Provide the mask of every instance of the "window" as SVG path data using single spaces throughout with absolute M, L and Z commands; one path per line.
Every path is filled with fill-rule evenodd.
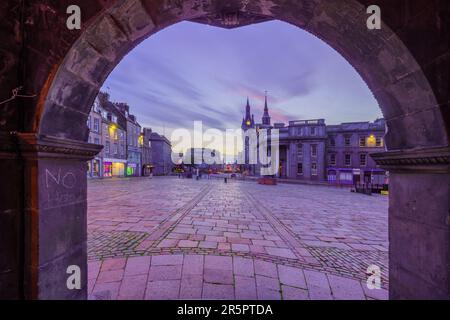
M 106 141 L 105 146 L 105 153 L 110 153 L 110 142 L 108 141 Z
M 376 137 L 376 147 L 382 147 L 382 138 L 380 137 Z
M 344 141 L 345 146 L 350 146 L 351 144 L 351 137 L 349 136 L 345 136 Z
M 314 136 L 315 134 L 316 136 L 316 127 L 310 127 L 310 135 Z
M 297 154 L 298 158 L 302 158 L 303 156 L 303 144 L 299 143 L 298 145 L 297 143 Z
M 336 145 L 335 137 L 330 137 L 329 142 L 329 146 L 331 147 L 335 147 Z
M 317 165 L 316 163 L 312 163 L 311 166 L 311 173 L 313 176 L 317 176 Z
M 362 147 L 366 147 L 366 137 L 360 137 L 359 140 L 359 146 Z
M 367 164 L 367 155 L 365 154 L 360 154 L 360 166 L 366 166 Z
M 299 175 L 303 175 L 303 165 L 300 161 L 297 166 L 297 174 Z
M 100 127 L 99 123 L 99 119 L 98 118 L 94 118 L 94 128 L 93 130 L 98 133 L 99 131 L 99 127 Z
M 349 182 L 353 180 L 353 176 L 352 173 L 348 172 L 340 172 L 339 176 L 339 180 L 345 182 L 345 181 Z
M 317 157 L 317 146 L 316 144 L 312 144 L 311 147 L 311 156 L 313 157 Z
M 99 145 L 100 143 L 99 138 L 94 138 L 94 144 L 95 144 Z
M 336 164 L 336 154 L 330 154 L 330 158 L 329 159 L 330 165 L 335 166 Z
M 116 142 L 114 145 L 114 154 L 118 154 L 119 150 L 118 148 L 118 144 Z
M 351 166 L 351 154 L 345 154 L 345 165 L 347 166 Z

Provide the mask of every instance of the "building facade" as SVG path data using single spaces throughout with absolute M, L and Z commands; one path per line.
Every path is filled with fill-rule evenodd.
M 378 168 L 374 161 L 370 156 L 371 153 L 385 151 L 384 137 L 385 133 L 385 123 L 384 119 L 379 119 L 372 123 L 368 122 L 344 123 L 336 125 L 327 126 L 327 182 L 343 185 L 367 184 L 380 185 L 386 184 L 387 175 L 385 171 Z
M 103 152 L 103 178 L 112 177 L 124 177 L 126 168 L 127 160 L 126 145 L 127 141 L 126 128 L 127 123 L 125 117 L 109 99 L 108 95 L 104 93 L 99 93 L 99 100 L 100 110 L 102 110 L 102 143 L 104 147 Z
M 128 104 L 124 103 L 116 103 L 115 105 L 120 112 L 122 113 L 126 120 L 126 142 L 127 140 L 126 147 L 127 160 L 126 169 L 126 176 L 141 176 L 142 168 L 142 150 L 141 131 L 141 127 L 137 121 L 135 116 L 130 113 L 130 109 Z
M 342 185 L 369 184 L 377 184 L 381 185 L 387 183 L 387 177 L 385 171 L 377 167 L 370 154 L 384 150 L 385 121 L 381 119 L 371 122 L 344 123 L 339 125 L 327 125 L 324 119 L 290 121 L 287 126 L 283 123 L 276 123 L 272 125 L 266 95 L 262 123 L 255 123 L 248 98 L 245 109 L 245 113 L 241 127 L 244 132 L 254 130 L 258 136 L 259 129 L 268 129 L 269 135 L 272 129 L 279 129 L 279 166 L 275 176 L 280 178 L 324 182 Z M 244 164 L 241 169 L 251 175 L 259 175 L 261 164 L 249 164 L 249 141 L 247 133 L 244 137 L 243 144 L 244 153 L 242 160 Z
M 142 153 L 142 175 L 145 176 L 150 176 L 153 174 L 153 170 L 154 166 L 152 160 L 152 146 L 151 139 L 152 129 L 148 128 L 143 128 L 140 138 L 141 147 Z
M 87 125 L 89 129 L 89 135 L 88 142 L 94 144 L 101 145 L 102 143 L 103 128 L 102 123 L 102 114 L 99 105 L 98 99 L 96 99 L 90 113 L 88 118 Z M 103 178 L 103 149 L 100 153 L 95 156 L 92 160 L 87 162 L 87 173 L 88 177 L 93 178 Z

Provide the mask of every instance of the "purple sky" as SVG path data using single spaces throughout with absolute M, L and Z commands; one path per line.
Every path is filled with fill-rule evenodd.
M 191 129 L 193 120 L 202 120 L 205 126 L 221 129 L 240 127 L 247 95 L 258 123 L 262 114 L 264 91 L 268 91 L 270 112 L 274 122 L 286 122 L 290 120 L 325 118 L 328 124 L 353 121 L 372 121 L 381 116 L 381 112 L 376 101 L 364 82 L 351 65 L 333 49 L 319 39 L 296 27 L 280 21 L 273 21 L 229 30 L 188 22 L 176 24 L 150 37 L 127 55 L 111 74 L 102 88 L 110 93 L 112 100 L 128 102 L 141 125 L 149 127 L 170 137 L 170 131 L 181 127 Z

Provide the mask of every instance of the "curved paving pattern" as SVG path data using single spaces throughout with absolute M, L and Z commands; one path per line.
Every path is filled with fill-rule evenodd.
M 387 299 L 387 199 L 378 196 L 370 197 L 332 188 L 297 185 L 261 186 L 251 182 L 233 182 L 226 184 L 219 180 L 203 180 L 199 181 L 171 178 L 95 181 L 89 184 L 88 246 L 89 250 L 89 292 L 92 299 L 277 299 Z M 365 284 L 367 266 L 373 264 L 381 266 L 384 290 L 368 290 Z M 100 192 L 112 195 L 104 201 L 94 202 Z

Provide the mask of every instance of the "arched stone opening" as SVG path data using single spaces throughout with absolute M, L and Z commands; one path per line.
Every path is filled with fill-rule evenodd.
M 18 134 L 18 145 L 25 162 L 25 197 L 28 201 L 25 209 L 24 296 L 34 298 L 86 298 L 86 291 L 70 291 L 65 286 L 66 274 L 64 266 L 74 264 L 82 265 L 82 274 L 86 274 L 86 180 L 83 169 L 84 160 L 95 154 L 98 149 L 86 143 L 88 132 L 85 124 L 92 103 L 101 85 L 111 71 L 129 51 L 143 40 L 165 27 L 183 20 L 190 20 L 229 28 L 272 19 L 279 19 L 305 29 L 323 40 L 344 56 L 362 76 L 378 101 L 388 125 L 386 141 L 389 152 L 375 156 L 379 163 L 391 171 L 392 192 L 390 197 L 390 256 L 391 298 L 449 297 L 450 280 L 448 267 L 450 259 L 448 222 L 449 168 L 448 132 L 442 110 L 442 101 L 432 89 L 422 68 L 396 33 L 384 24 L 381 30 L 369 31 L 366 26 L 367 15 L 364 5 L 356 1 L 236 1 L 148 1 L 130 0 L 107 6 L 94 12 L 88 24 L 77 39 L 70 39 L 67 52 L 61 52 L 62 62 L 54 63 L 44 82 L 39 88 L 39 100 L 33 114 L 25 123 L 25 128 L 34 134 Z M 69 173 L 78 181 L 75 187 L 69 188 L 62 182 Z M 85 289 L 86 280 L 84 275 L 82 282 Z

